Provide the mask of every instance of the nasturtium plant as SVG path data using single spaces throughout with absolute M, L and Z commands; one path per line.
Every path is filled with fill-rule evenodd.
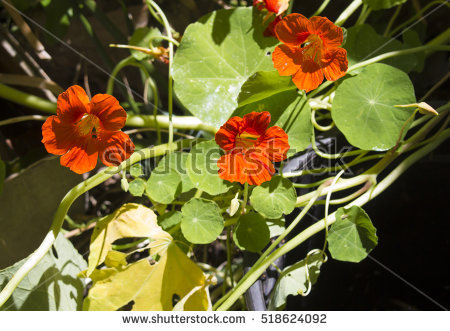
M 403 129 L 405 134 L 409 124 L 407 120 L 411 116 L 411 112 L 402 108 L 396 108 L 395 105 L 407 104 L 415 102 L 414 88 L 408 76 L 400 70 L 385 64 L 370 64 L 358 76 L 347 79 L 336 89 L 336 93 L 333 103 L 332 117 L 339 129 L 353 146 L 366 150 L 382 151 L 390 149 L 396 144 Z
M 330 252 L 332 257 L 337 260 L 352 262 L 359 262 L 365 258 L 378 243 L 378 238 L 376 234 L 376 230 L 369 217 L 361 207 L 357 206 L 353 206 L 349 208 L 339 208 L 336 213 L 336 221 L 331 227 L 327 238 Z
M 292 182 L 280 176 L 275 176 L 269 181 L 264 183 L 260 186 L 254 188 L 250 197 L 250 202 L 254 209 L 263 216 L 270 219 L 275 219 L 279 218 L 284 214 L 289 214 L 294 210 L 297 196 L 295 190 L 292 185 Z
M 214 241 L 224 228 L 224 221 L 218 206 L 214 201 L 198 198 L 193 198 L 184 205 L 181 210 L 182 215 L 181 224 L 181 230 L 186 239 L 193 243 L 204 244 Z
M 308 296 L 329 259 L 356 263 L 364 260 L 378 244 L 376 229 L 362 207 L 381 194 L 415 163 L 449 139 L 448 123 L 450 104 L 444 102 L 446 75 L 431 68 L 429 63 L 444 68 L 442 51 L 449 52 L 448 31 L 439 32 L 432 20 L 420 25 L 415 23 L 443 4 L 438 1 L 418 9 L 415 2 L 400 0 L 348 0 L 342 9 L 323 1 L 312 16 L 302 0 L 214 1 L 202 7 L 204 0 L 178 2 L 201 18 L 195 22 L 180 20 L 173 24 L 184 11 L 166 16 L 173 6 L 160 7 L 155 0 L 145 0 L 151 19 L 136 22 L 123 1 L 120 10 L 126 19 L 125 28 L 100 11 L 97 2 L 89 0 L 75 11 L 61 1 L 45 0 L 32 6 L 15 0 L 2 11 L 1 30 L 16 37 L 17 42 L 6 44 L 16 54 L 22 54 L 25 40 L 33 45 L 25 47 L 35 60 L 51 59 L 54 68 L 41 77 L 29 77 L 13 70 L 21 64 L 7 52 L 5 62 L 11 62 L 11 74 L 0 75 L 0 97 L 8 102 L 6 116 L 15 112 L 14 103 L 26 107 L 26 115 L 0 119 L 0 127 L 30 120 L 43 122 L 43 126 L 29 125 L 30 135 L 7 136 L 21 128 L 2 131 L 7 148 L 0 147 L 0 246 L 4 246 L 0 259 L 0 310 L 75 310 L 164 311 L 252 309 L 268 310 L 295 309 L 289 296 Z M 73 47 L 93 42 L 109 80 L 103 83 L 90 66 L 74 66 L 69 56 L 60 70 L 60 54 L 40 41 L 34 25 L 21 24 L 16 9 L 41 11 L 43 5 L 47 13 L 59 12 L 62 19 L 47 16 L 62 33 L 77 16 L 87 34 L 80 43 L 78 34 L 70 34 Z M 56 157 L 27 166 L 45 151 L 15 150 L 24 140 L 41 135 L 44 149 Z M 84 86 L 58 86 L 70 80 L 49 74 L 66 73 L 63 69 L 76 71 Z M 102 25 L 113 39 L 103 41 Z M 35 238 L 44 238 L 38 249 L 34 245 Z M 320 298 L 325 304 L 334 291 Z M 31 108 L 48 114 L 30 114 Z M 319 278 L 324 283 L 334 278 L 329 276 Z M 28 93 L 40 89 L 39 97 Z M 48 163 L 51 170 L 40 171 Z M 36 147 L 35 140 L 26 145 Z
M 186 30 L 179 48 L 176 53 L 173 65 L 173 75 L 175 82 L 174 90 L 181 103 L 193 114 L 205 123 L 216 126 L 223 124 L 237 106 L 237 101 L 241 86 L 254 72 L 273 69 L 271 57 L 271 52 L 276 43 L 275 38 L 267 38 L 263 36 L 262 17 L 248 8 L 238 8 L 230 10 L 219 10 L 205 16 L 197 22 L 190 25 Z

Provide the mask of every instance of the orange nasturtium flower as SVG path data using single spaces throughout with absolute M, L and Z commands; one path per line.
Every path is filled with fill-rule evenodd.
M 233 182 L 247 183 L 251 185 L 259 185 L 264 182 L 270 180 L 275 171 L 273 162 L 278 162 L 286 159 L 286 154 L 289 148 L 288 140 L 288 136 L 282 128 L 275 126 L 268 128 L 271 118 L 270 112 L 265 111 L 263 112 L 252 112 L 242 117 L 232 117 L 219 129 L 215 136 L 215 141 L 226 153 L 217 162 L 219 169 L 218 173 L 220 178 Z
M 307 18 L 300 14 L 292 14 L 287 16 L 280 22 L 276 25 L 275 30 L 276 37 L 283 43 L 275 48 L 272 58 L 275 67 L 281 76 L 293 76 L 293 81 L 298 88 L 308 92 L 318 87 L 322 83 L 324 75 L 328 81 L 334 81 L 345 75 L 348 67 L 348 63 L 346 50 L 340 47 L 343 41 L 343 30 L 324 17 L 315 16 L 308 20 Z
M 269 24 L 264 32 L 264 36 L 275 36 L 274 29 L 278 22 L 280 22 L 282 18 L 281 17 L 284 12 L 288 9 L 289 5 L 289 0 L 254 0 L 253 5 L 257 9 L 261 11 L 267 8 L 268 14 L 264 17 L 264 22 L 275 14 L 275 19 Z
M 61 155 L 60 164 L 79 174 L 87 172 L 95 168 L 98 157 L 107 166 L 115 166 L 130 157 L 134 150 L 134 145 L 127 134 L 119 130 L 125 125 L 127 115 L 125 111 L 119 104 L 116 98 L 107 94 L 96 94 L 90 102 L 84 89 L 76 85 L 70 87 L 64 92 L 59 95 L 57 102 L 57 115 L 49 117 L 42 126 L 43 142 L 47 151 L 52 154 Z

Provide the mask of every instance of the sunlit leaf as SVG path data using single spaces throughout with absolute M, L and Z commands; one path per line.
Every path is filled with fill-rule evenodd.
M 270 238 L 276 237 L 281 235 L 285 230 L 286 229 L 285 224 L 285 219 L 283 218 L 279 219 L 267 219 L 266 222 L 269 228 L 270 234 Z
M 268 243 L 270 239 L 270 232 L 267 224 L 262 216 L 257 213 L 251 212 L 244 215 L 239 218 L 238 222 L 233 234 L 233 239 L 236 244 L 240 249 L 249 251 L 254 252 L 260 252 Z
M 263 216 L 270 219 L 275 219 L 279 218 L 284 214 L 289 214 L 294 210 L 296 202 L 296 193 L 291 181 L 280 176 L 274 176 L 271 180 L 260 185 L 254 188 L 250 197 L 250 201 L 254 209 Z
M 151 199 L 155 201 L 163 204 L 167 204 L 172 202 L 181 192 L 181 188 L 182 184 L 180 175 L 173 169 L 158 165 L 152 172 L 149 179 L 147 183 L 146 189 L 147 193 Z
M 221 179 L 218 174 L 218 170 L 217 161 L 221 156 L 223 152 L 215 142 L 216 141 L 207 141 L 196 144 L 191 150 L 186 161 L 186 167 L 187 173 L 193 184 L 196 188 L 212 195 L 216 195 L 227 192 L 230 188 L 231 184 Z
M 265 70 L 272 70 L 273 66 L 270 52 L 278 41 L 273 38 L 263 37 L 263 27 L 261 15 L 254 13 L 250 7 L 245 8 L 241 7 L 230 10 L 219 10 L 206 15 L 197 22 L 188 26 L 184 33 L 180 46 L 175 55 L 173 66 L 173 75 L 175 82 L 174 90 L 181 103 L 193 114 L 206 123 L 217 127 L 223 124 L 229 117 L 237 106 L 237 98 L 242 84 L 255 72 Z
M 333 258 L 340 261 L 359 262 L 364 259 L 377 244 L 378 240 L 376 234 L 376 230 L 369 217 L 361 207 L 357 206 L 353 206 L 350 208 L 339 208 L 336 213 L 336 222 L 330 227 L 328 238 L 329 250 Z
M 138 197 L 142 196 L 145 191 L 146 187 L 146 183 L 143 179 L 139 178 L 137 178 L 135 179 L 129 183 L 129 187 L 128 188 L 130 193 L 134 196 L 138 196 Z
M 150 48 L 150 43 L 151 39 L 156 37 L 161 36 L 161 32 L 157 28 L 151 27 L 153 28 L 147 27 L 142 27 L 136 29 L 131 37 L 129 41 L 129 45 L 141 47 L 146 49 Z M 137 60 L 142 60 L 150 56 L 143 52 L 136 50 L 130 49 L 131 55 Z M 155 46 L 160 44 L 160 40 L 154 38 L 153 43 L 154 47 Z
M 291 295 L 295 296 L 301 293 L 303 294 L 307 292 L 312 285 L 316 283 L 320 272 L 320 268 L 323 263 L 322 256 L 320 253 L 307 256 L 309 257 L 283 269 L 282 273 L 280 274 L 274 289 L 271 294 L 269 303 L 268 310 L 274 310 L 283 308 L 286 304 L 287 297 Z M 309 274 L 309 280 L 307 279 Z
M 139 177 L 143 175 L 143 171 L 142 166 L 140 163 L 136 163 L 131 166 L 129 170 L 131 176 L 135 178 Z
M 89 263 L 87 275 L 90 275 L 94 270 L 96 266 L 100 265 L 104 261 L 107 254 L 112 248 L 112 244 L 116 239 L 131 237 L 146 237 L 151 238 L 153 244 L 160 242 L 166 242 L 171 240 L 171 236 L 167 233 L 163 231 L 157 223 L 157 218 L 154 212 L 145 206 L 137 204 L 125 204 L 112 214 L 100 220 L 95 227 L 92 234 L 90 248 Z
M 111 268 L 96 270 L 91 274 L 93 285 L 83 305 L 83 310 L 109 310 L 116 310 L 130 303 L 133 311 L 147 311 L 172 310 L 178 300 L 183 298 L 199 285 L 201 289 L 192 294 L 184 305 L 184 310 L 207 310 L 210 304 L 206 288 L 207 284 L 203 273 L 200 268 L 185 255 L 175 244 L 171 242 L 165 252 L 161 254 L 160 259 L 153 265 L 146 259 L 130 264 L 116 268 Z
M 25 277 L 14 291 L 9 299 L 0 309 L 0 310 L 45 311 L 53 310 L 66 311 L 80 310 L 83 297 L 84 287 L 83 283 L 76 275 L 87 267 L 86 262 L 69 241 L 59 234 L 52 248 L 43 258 Z M 0 271 L 0 290 L 4 287 L 8 281 L 26 261 L 29 258 L 25 258 L 12 266 Z
M 184 236 L 189 242 L 199 244 L 206 244 L 214 241 L 224 228 L 224 221 L 220 209 L 216 203 L 210 200 L 194 198 L 184 204 L 181 210 L 182 214 L 181 229 Z
M 361 149 L 381 151 L 389 149 L 394 146 L 406 121 L 411 115 L 411 111 L 406 109 L 393 107 L 397 105 L 415 103 L 414 88 L 408 76 L 400 70 L 384 64 L 377 63 L 368 66 L 357 76 L 344 80 L 337 89 L 333 103 L 332 118 L 338 128 L 352 145 Z M 409 126 L 408 124 L 404 131 L 405 134 Z
M 310 143 L 311 121 L 311 109 L 305 97 L 299 94 L 290 77 L 284 77 L 279 75 L 277 71 L 266 71 L 264 72 L 258 72 L 253 75 L 243 84 L 239 97 L 239 103 L 238 107 L 233 114 L 233 116 L 242 116 L 253 111 L 267 111 L 271 113 L 271 121 L 270 126 L 280 126 L 288 135 L 288 140 L 290 145 L 289 156 L 301 151 L 308 147 Z
M 159 166 L 164 163 L 167 168 L 171 168 L 177 172 L 181 176 L 182 185 L 181 192 L 184 193 L 194 188 L 194 185 L 187 174 L 186 165 L 187 160 L 189 153 L 185 152 L 174 152 L 167 155 L 161 160 Z
M 182 213 L 178 211 L 172 211 L 162 214 L 164 215 L 158 216 L 158 223 L 162 228 L 165 231 L 167 231 L 180 223 L 182 218 Z

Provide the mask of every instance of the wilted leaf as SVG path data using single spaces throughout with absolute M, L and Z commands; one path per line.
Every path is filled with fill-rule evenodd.
M 83 305 L 83 310 L 115 310 L 132 302 L 132 311 L 142 311 L 173 310 L 177 299 L 182 299 L 194 289 L 200 285 L 201 289 L 192 294 L 184 305 L 184 310 L 207 310 L 210 305 L 209 298 L 206 292 L 206 283 L 205 276 L 199 267 L 186 256 L 174 243 L 170 243 L 156 264 L 151 265 L 147 259 L 121 267 L 96 270 L 91 274 L 93 285 Z
M 157 223 L 157 218 L 154 212 L 145 206 L 137 204 L 125 204 L 112 214 L 100 220 L 95 227 L 92 234 L 90 247 L 89 264 L 87 274 L 89 276 L 97 266 L 103 263 L 107 254 L 112 248 L 112 244 L 116 239 L 131 237 L 147 237 L 152 239 L 152 245 L 156 246 L 158 242 L 164 243 L 171 240 L 171 236 L 167 233 L 163 231 Z

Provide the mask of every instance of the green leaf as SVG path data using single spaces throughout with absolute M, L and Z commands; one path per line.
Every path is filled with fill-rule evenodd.
M 178 211 L 172 211 L 159 216 L 158 217 L 158 225 L 160 225 L 164 231 L 167 231 L 175 226 L 181 222 L 182 218 L 182 213 Z
M 422 43 L 420 39 L 419 34 L 415 31 L 411 29 L 404 31 L 403 34 L 403 39 L 404 43 L 409 47 L 407 48 L 412 48 L 422 46 Z M 416 60 L 416 64 L 414 68 L 415 71 L 419 72 L 419 73 L 423 71 L 425 60 L 425 54 L 424 52 L 421 52 L 413 54 L 415 56 Z
M 376 230 L 369 217 L 361 207 L 357 206 L 353 206 L 350 208 L 339 208 L 336 212 L 336 221 L 331 227 L 327 238 L 329 250 L 333 258 L 337 260 L 357 263 L 364 259 L 377 244 L 378 240 L 376 234 Z
M 236 244 L 240 249 L 245 250 L 252 252 L 259 252 L 267 245 L 270 240 L 270 232 L 264 218 L 260 215 L 253 212 L 251 212 L 240 217 L 236 227 L 233 234 L 233 239 Z
M 290 77 L 284 77 L 279 75 L 277 71 L 271 71 L 269 72 L 258 72 L 251 76 L 244 84 L 239 95 L 239 106 L 232 115 L 241 117 L 253 111 L 267 111 L 271 113 L 271 121 L 270 126 L 280 126 L 288 135 L 288 139 L 290 146 L 288 157 L 307 148 L 310 144 L 311 120 L 310 121 L 311 110 L 305 96 L 299 95 L 297 90 Z
M 404 45 L 398 40 L 378 35 L 374 29 L 369 25 L 364 24 L 354 26 L 348 29 L 348 34 L 346 43 L 344 47 L 347 51 L 347 56 L 350 67 L 355 64 L 376 56 L 382 54 L 393 51 L 402 50 L 411 47 L 408 45 Z M 406 55 L 389 58 L 382 61 L 381 62 L 398 68 L 406 72 L 410 72 L 418 63 L 416 56 L 413 54 Z M 359 69 L 351 73 L 356 73 L 362 71 Z
M 214 201 L 198 198 L 193 198 L 184 205 L 181 209 L 182 214 L 181 229 L 183 234 L 188 241 L 195 244 L 206 244 L 214 241 L 224 228 L 224 221 L 219 207 Z
M 76 276 L 88 266 L 83 258 L 72 245 L 69 240 L 65 239 L 63 235 L 59 235 L 56 240 L 52 248 L 42 259 L 25 277 L 14 291 L 9 299 L 0 309 L 0 310 L 29 311 L 35 310 L 44 311 L 71 311 L 80 310 L 83 297 L 84 287 L 83 282 Z M 4 288 L 6 284 L 23 264 L 29 259 L 27 257 L 4 270 L 0 271 L 0 289 Z
M 312 255 L 294 264 L 283 269 L 271 294 L 269 303 L 268 310 L 273 310 L 282 309 L 286 304 L 287 297 L 290 295 L 296 296 L 300 293 L 307 293 L 311 286 L 316 283 L 320 272 L 320 268 L 323 263 L 322 256 L 320 253 Z M 307 276 L 307 275 L 309 275 L 309 281 Z
M 197 22 L 188 26 L 175 56 L 173 66 L 173 77 L 175 81 L 174 91 L 181 102 L 190 112 L 206 123 L 217 127 L 223 124 L 229 117 L 237 106 L 237 98 L 242 84 L 253 74 L 258 71 L 272 70 L 273 66 L 270 52 L 277 43 L 276 39 L 263 37 L 263 27 L 261 15 L 253 12 L 251 7 L 228 10 L 219 10 L 206 15 Z
M 2 193 L 3 189 L 4 182 L 6 173 L 5 163 L 0 159 L 0 194 Z
M 352 145 L 361 149 L 381 151 L 389 149 L 394 146 L 406 121 L 412 114 L 410 110 L 394 107 L 395 105 L 410 104 L 415 102 L 414 88 L 408 76 L 400 70 L 384 64 L 373 64 L 368 66 L 357 76 L 344 80 L 336 91 L 331 114 L 336 125 Z M 407 133 L 408 125 L 403 132 Z
M 265 217 L 271 219 L 275 219 L 279 218 L 284 214 L 289 214 L 294 210 L 296 202 L 296 193 L 291 181 L 280 176 L 274 176 L 271 180 L 260 185 L 254 188 L 250 197 L 250 203 L 256 211 Z
M 363 0 L 363 3 L 367 5 L 373 10 L 375 10 L 388 9 L 406 2 L 408 0 Z
M 74 4 L 70 1 L 51 1 L 48 6 L 44 7 L 45 13 L 45 28 L 51 32 L 59 38 L 63 38 L 67 32 L 70 24 L 70 20 L 73 15 L 73 6 Z M 45 36 L 50 43 L 56 43 L 57 40 L 53 38 L 50 34 L 46 33 Z
M 135 30 L 129 41 L 129 45 L 141 47 L 149 49 L 150 45 L 150 39 L 153 37 L 161 36 L 161 32 L 156 28 L 142 27 Z M 131 54 L 135 59 L 140 61 L 151 56 L 147 54 L 136 50 L 130 49 Z M 152 41 L 155 46 L 160 44 L 160 40 L 156 39 Z
M 152 172 L 150 177 L 147 183 L 146 189 L 147 193 L 151 199 L 157 202 L 164 204 L 168 204 L 172 202 L 181 192 L 181 186 L 182 184 L 180 175 L 174 170 L 170 168 L 166 168 L 163 163 L 160 167 L 160 163 Z
M 129 170 L 130 175 L 135 178 L 139 177 L 143 175 L 143 171 L 142 166 L 140 163 L 136 163 L 131 166 Z
M 40 244 L 48 231 L 48 228 L 61 201 L 67 192 L 82 181 L 81 176 L 60 165 L 59 158 L 51 157 L 40 160 L 15 176 L 11 176 L 4 182 L 2 194 L 0 198 L 0 269 L 7 267 L 31 254 Z M 82 199 L 77 199 L 70 209 L 69 214 L 73 219 L 76 214 L 81 215 L 85 212 Z
M 132 311 L 165 311 L 172 310 L 176 303 L 175 298 L 182 299 L 195 289 L 195 293 L 190 296 L 185 305 L 184 310 L 207 310 L 210 306 L 210 302 L 207 287 L 210 285 L 201 269 L 182 252 L 174 243 L 169 241 L 166 251 L 160 253 L 160 259 L 152 265 L 146 258 L 124 266 L 120 265 L 116 268 L 96 269 L 91 276 L 93 285 L 83 304 L 83 310 L 100 311 L 109 311 L 116 310 L 132 302 Z
M 129 183 L 129 192 L 134 196 L 141 197 L 145 191 L 146 189 L 146 183 L 143 179 L 139 178 L 138 178 L 136 179 L 135 179 Z
M 216 195 L 224 193 L 228 191 L 232 185 L 232 184 L 221 179 L 218 174 L 217 160 L 222 156 L 223 152 L 213 140 L 199 143 L 194 146 L 188 156 L 186 162 L 186 167 L 187 173 L 193 184 L 196 188 L 205 192 L 211 195 Z
M 189 153 L 185 152 L 174 152 L 165 156 L 160 162 L 160 164 L 164 162 L 165 166 L 174 170 L 180 175 L 182 183 L 182 187 L 181 192 L 184 193 L 189 191 L 195 187 L 188 175 L 186 168 L 186 164 Z

